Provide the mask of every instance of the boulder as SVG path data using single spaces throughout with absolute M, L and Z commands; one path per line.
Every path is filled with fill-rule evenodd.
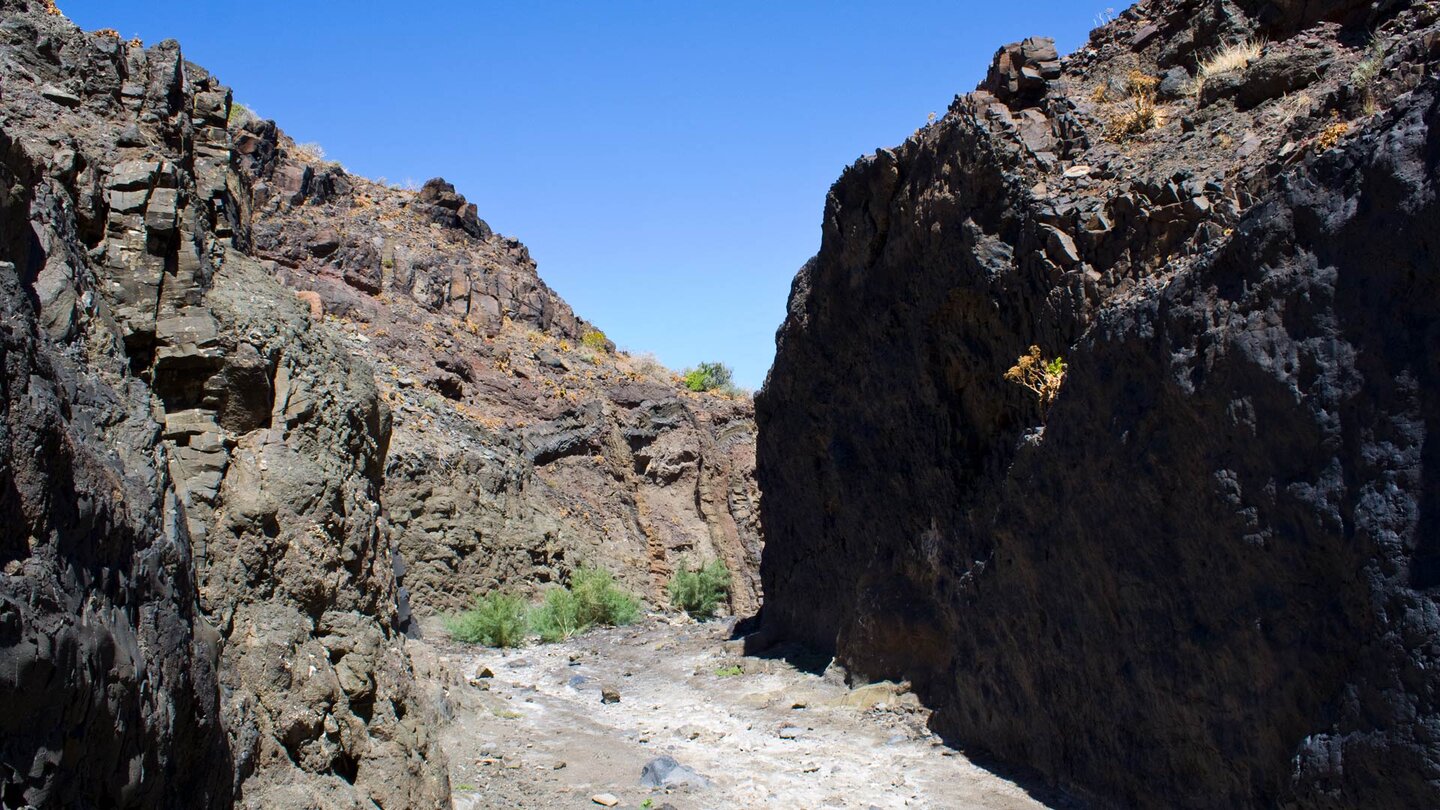
M 673 757 L 667 755 L 652 759 L 641 770 L 640 785 L 654 788 L 687 787 L 702 789 L 710 786 L 710 781 L 692 769 L 682 765 Z

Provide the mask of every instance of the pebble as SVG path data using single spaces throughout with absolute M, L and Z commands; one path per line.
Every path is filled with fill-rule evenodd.
M 619 799 L 612 794 L 606 793 L 592 795 L 591 800 L 593 803 L 608 807 L 613 807 L 619 804 Z
M 801 729 L 791 726 L 781 727 L 778 733 L 779 738 L 789 740 L 798 739 L 801 733 Z
M 601 699 L 603 704 L 611 704 L 620 702 L 621 698 L 620 691 L 613 686 L 607 684 L 602 686 L 601 691 Z

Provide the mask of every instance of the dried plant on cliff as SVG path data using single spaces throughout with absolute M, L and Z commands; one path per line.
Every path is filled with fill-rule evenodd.
M 1378 108 L 1375 92 L 1375 87 L 1383 72 L 1385 57 L 1385 42 L 1382 38 L 1374 37 L 1366 49 L 1364 58 L 1356 64 L 1351 74 L 1352 87 L 1360 94 L 1365 115 L 1373 115 Z
M 1066 363 L 1058 356 L 1046 361 L 1038 346 L 1032 345 L 1027 354 L 1020 356 L 1015 365 L 1004 374 L 1006 380 L 1023 386 L 1036 395 L 1042 411 L 1042 419 L 1048 412 L 1062 386 L 1067 369 Z
M 319 143 L 311 142 L 305 143 L 296 143 L 293 148 L 293 156 L 302 162 L 307 163 L 319 163 L 324 161 L 326 157 L 326 153 L 323 147 Z
M 1253 61 L 1259 58 L 1264 47 L 1264 40 L 1246 39 L 1225 46 L 1213 52 L 1199 63 L 1195 80 L 1192 86 L 1192 92 L 1198 96 L 1209 78 L 1214 76 L 1243 70 Z
M 1113 140 L 1122 140 L 1128 137 L 1140 134 L 1160 126 L 1161 118 L 1156 102 L 1158 79 L 1135 69 L 1129 73 L 1125 82 L 1126 97 L 1123 101 L 1121 111 L 1109 120 L 1109 134 Z

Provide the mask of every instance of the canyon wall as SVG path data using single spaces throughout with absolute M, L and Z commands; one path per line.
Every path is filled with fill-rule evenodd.
M 108 31 L 82 32 L 47 0 L 0 0 L 0 493 L 0 803 L 6 806 L 223 807 L 448 807 L 450 788 L 435 732 L 445 707 L 419 689 L 405 648 L 421 617 L 464 608 L 475 594 L 498 588 L 529 593 L 565 580 L 582 563 L 607 567 L 657 608 L 675 568 L 723 558 L 733 573 L 732 612 L 758 606 L 760 542 L 752 408 L 748 397 L 689 392 L 658 362 L 621 352 L 544 284 L 522 243 L 494 233 L 465 199 L 441 179 L 408 189 L 356 177 L 233 102 L 230 91 L 168 41 L 148 47 Z
M 499 588 L 529 593 L 564 580 L 579 564 L 598 565 L 615 572 L 623 584 L 656 605 L 665 605 L 665 587 L 676 568 L 722 559 L 732 572 L 731 612 L 748 613 L 758 608 L 760 537 L 754 467 L 754 411 L 748 397 L 685 391 L 674 373 L 653 360 L 624 353 L 544 284 L 524 244 L 494 233 L 452 185 L 437 177 L 416 190 L 354 176 L 277 131 L 273 123 L 241 117 L 234 126 L 237 160 L 245 190 L 239 211 L 255 257 L 312 305 L 314 316 L 335 329 L 352 353 L 372 363 L 383 396 L 396 416 L 380 499 L 410 604 L 421 617 L 465 608 L 476 594 Z
M 908 678 L 936 712 L 935 726 L 966 749 L 984 750 L 1109 806 L 1419 807 L 1440 803 L 1435 520 L 1440 501 L 1435 430 L 1440 428 L 1440 284 L 1436 271 L 1440 91 L 1432 77 L 1440 43 L 1433 4 L 1139 2 L 1063 60 L 1045 39 L 1002 48 L 985 83 L 899 147 L 863 159 L 845 171 L 826 199 L 822 248 L 796 277 L 771 376 L 757 400 L 766 605 L 754 647 L 789 638 L 835 653 L 857 678 Z M 1004 374 L 1034 344 L 1069 367 L 1051 409 Z M 1269 39 L 1249 65 L 1195 87 L 1196 66 L 1217 48 L 1249 38 Z M 1158 116 L 1137 132 L 1125 126 L 1137 72 L 1155 92 Z

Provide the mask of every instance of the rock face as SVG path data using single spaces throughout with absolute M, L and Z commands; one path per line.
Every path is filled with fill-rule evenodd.
M 396 414 L 380 501 L 385 506 L 387 534 L 410 605 L 420 617 L 465 608 L 476 594 L 499 588 L 528 592 L 565 580 L 579 564 L 602 565 L 655 605 L 665 604 L 665 586 L 676 567 L 723 559 L 732 572 L 731 612 L 748 613 L 758 608 L 760 537 L 754 467 L 754 421 L 749 398 L 685 392 L 669 369 L 621 352 L 542 282 L 523 243 L 494 234 L 450 183 L 434 178 L 416 192 L 367 180 L 310 157 L 268 122 L 247 121 L 234 128 L 243 193 L 238 210 L 256 255 L 344 337 L 350 350 L 373 363 L 382 395 Z
M 232 104 L 230 92 L 168 42 L 151 47 L 77 29 L 49 1 L 0 0 L 0 366 L 0 519 L 0 804 L 7 806 L 444 807 L 450 802 L 445 760 L 435 741 L 435 702 L 417 689 L 403 638 L 420 615 L 456 609 L 492 587 L 528 591 L 565 579 L 579 563 L 605 566 L 658 606 L 674 568 L 724 558 L 733 573 L 732 612 L 758 606 L 759 527 L 752 406 L 747 398 L 685 392 L 668 369 L 619 351 L 542 282 L 523 244 L 495 234 L 451 184 L 437 178 L 412 191 L 353 177 Z
M 310 320 L 309 308 L 241 250 L 252 241 L 240 219 L 227 125 L 230 93 L 168 42 L 150 48 L 78 30 L 45 3 L 5 0 L 0 17 L 0 175 L 0 284 L 4 304 L 0 493 L 4 524 L 0 585 L 0 801 L 9 806 L 446 807 L 449 785 L 427 702 L 419 701 L 396 622 L 395 583 L 378 504 L 391 418 L 367 367 Z
M 910 678 L 943 732 L 1115 806 L 1419 807 L 1440 804 L 1437 631 L 1440 386 L 1440 287 L 1431 248 L 1440 237 L 1440 89 L 1431 78 L 1440 38 L 1433 7 L 1418 4 L 1141 2 L 1094 35 L 1036 95 L 997 89 L 1026 46 L 1003 49 L 986 89 L 958 99 L 942 121 L 846 170 L 827 200 L 822 249 L 796 278 L 774 368 L 757 405 L 765 545 L 763 631 L 754 643 L 789 637 L 835 652 L 860 678 Z M 1311 59 L 1303 97 L 1248 86 L 1274 79 L 1270 68 L 1235 75 L 1236 96 L 1186 95 L 1162 110 L 1158 127 L 1118 140 L 1111 125 L 1130 101 L 1106 99 L 1129 73 L 1190 72 L 1217 37 L 1271 36 L 1261 60 Z M 1003 374 L 1033 344 L 1070 367 L 1050 413 Z M 1344 22 L 1376 25 L 1383 78 L 1362 86 L 1364 51 Z

